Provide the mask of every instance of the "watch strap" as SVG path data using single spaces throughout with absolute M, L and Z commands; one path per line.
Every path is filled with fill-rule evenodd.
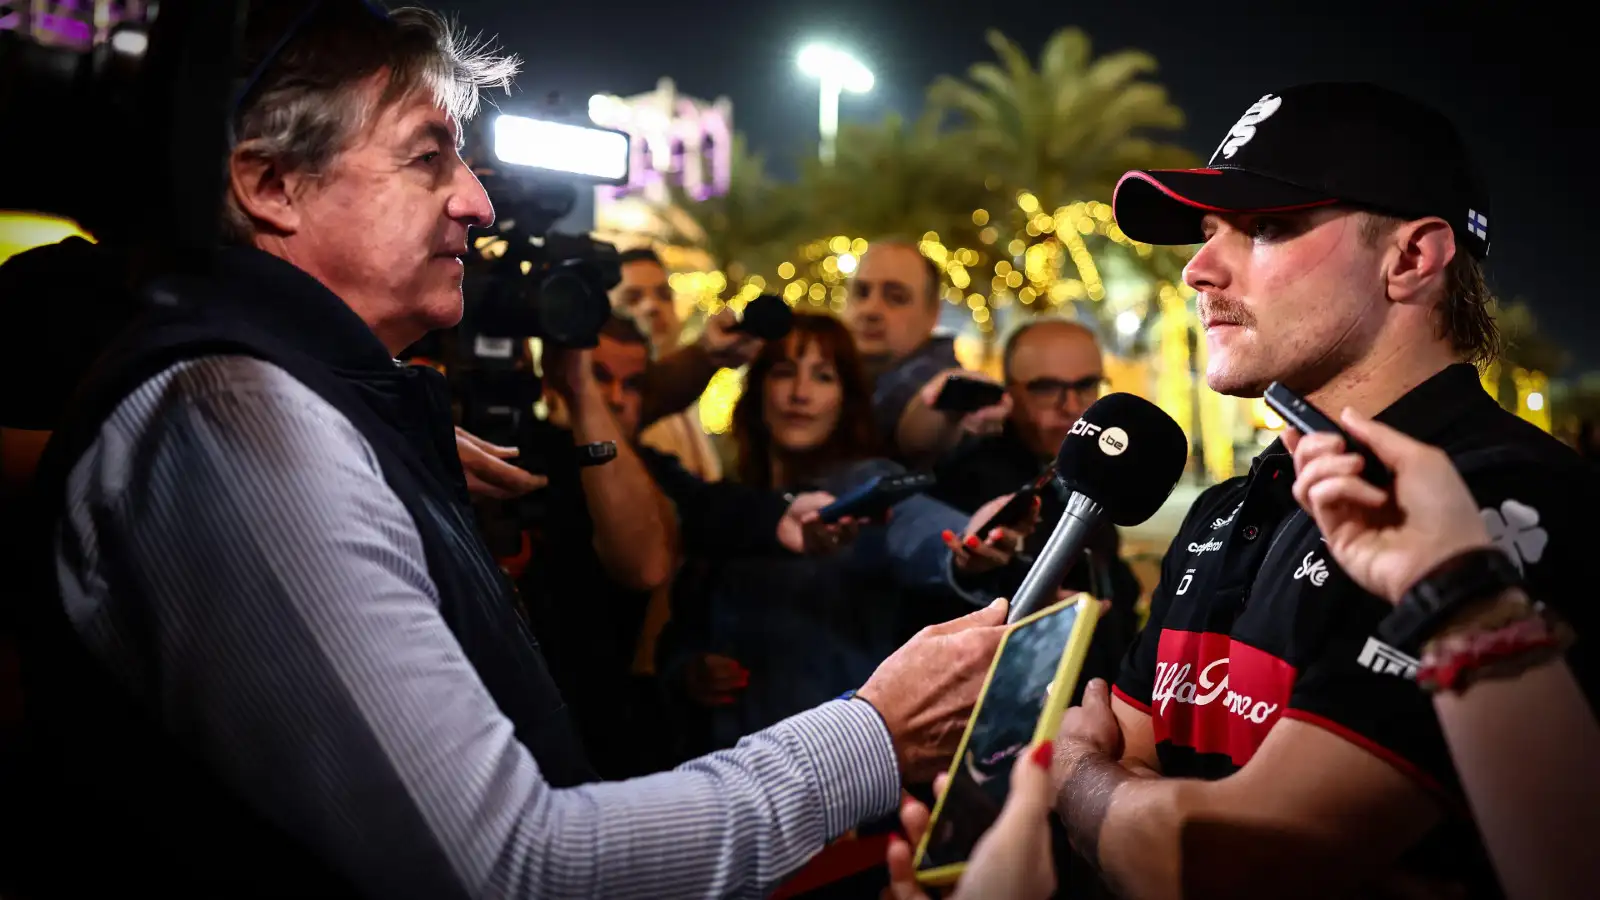
M 1523 585 L 1522 574 L 1500 549 L 1489 547 L 1470 550 L 1451 557 L 1436 566 L 1410 588 L 1393 611 L 1379 624 L 1378 637 L 1398 650 L 1414 652 L 1433 634 L 1466 607 Z

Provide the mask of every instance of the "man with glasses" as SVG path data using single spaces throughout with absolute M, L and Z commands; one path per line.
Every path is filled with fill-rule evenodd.
M 941 498 L 959 508 L 973 510 L 989 499 L 1013 491 L 1033 479 L 1052 461 L 1073 424 L 1100 395 L 1105 382 L 1101 351 L 1093 331 L 1076 321 L 1054 318 L 1037 318 L 1019 327 L 1008 339 L 1003 350 L 1003 377 L 1011 401 L 1009 414 L 998 434 L 985 437 L 972 436 L 941 460 L 936 469 L 939 478 Z
M 938 483 L 932 494 L 957 509 L 972 512 L 989 500 L 1037 482 L 1056 457 L 1060 445 L 1083 412 L 1099 398 L 1106 383 L 1102 353 L 1093 332 L 1081 322 L 1043 316 L 1027 322 L 1011 334 L 1003 350 L 1003 378 L 1011 401 L 1009 413 L 997 435 L 970 436 L 935 467 Z M 1089 671 L 1116 672 L 1121 654 L 1135 632 L 1134 606 L 1140 594 L 1140 584 L 1120 557 L 1116 530 L 1108 524 L 1096 538 L 1095 565 L 1076 565 L 1063 587 L 1089 591 L 1112 602 L 1111 611 L 1102 619 L 1086 665 Z M 1011 563 L 995 572 L 987 587 L 998 596 L 1010 596 L 1043 546 L 1063 510 L 1062 500 L 1046 489 L 1041 492 L 1040 522 Z M 971 535 L 982 543 L 989 535 Z

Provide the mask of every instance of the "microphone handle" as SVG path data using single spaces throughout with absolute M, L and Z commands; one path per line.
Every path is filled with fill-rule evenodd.
M 1080 556 L 1093 530 L 1104 515 L 1104 509 L 1099 503 L 1075 491 L 1069 495 L 1064 512 L 1047 543 L 1012 598 L 1006 622 L 1012 624 L 1053 604 L 1063 578 Z

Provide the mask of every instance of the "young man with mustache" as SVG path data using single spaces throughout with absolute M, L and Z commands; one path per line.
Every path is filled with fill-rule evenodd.
M 1196 501 L 1167 554 L 1148 625 L 1130 652 L 1111 695 L 1097 683 L 1068 714 L 1056 744 L 1057 809 L 1077 846 L 1123 896 L 1380 896 L 1398 884 L 1440 886 L 1464 897 L 1501 895 L 1462 798 L 1413 645 L 1392 646 L 1378 635 L 1391 606 L 1347 577 L 1291 494 L 1296 472 L 1289 452 L 1277 441 L 1254 460 L 1248 474 L 1213 487 Z M 1254 398 L 1278 380 L 1333 417 L 1353 409 L 1446 450 L 1463 473 L 1500 552 L 1453 559 L 1418 582 L 1438 592 L 1496 596 L 1509 581 L 1568 616 L 1579 635 L 1591 629 L 1592 606 L 1576 603 L 1595 482 L 1570 449 L 1500 407 L 1485 392 L 1471 363 L 1492 356 L 1496 338 L 1480 265 L 1490 246 L 1489 201 L 1454 128 L 1440 113 L 1372 84 L 1316 84 L 1265 95 L 1229 130 L 1205 170 L 1129 172 L 1113 198 L 1118 223 L 1131 238 L 1153 244 L 1202 244 L 1185 270 L 1206 334 L 1208 384 L 1223 394 Z M 1593 668 L 1574 655 L 1571 665 L 1592 698 Z

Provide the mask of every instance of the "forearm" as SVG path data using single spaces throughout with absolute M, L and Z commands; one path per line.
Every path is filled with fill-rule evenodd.
M 953 566 L 953 556 L 941 537 L 944 530 L 960 534 L 967 524 L 968 515 L 928 496 L 915 496 L 898 504 L 884 532 L 882 554 L 888 558 L 880 561 L 867 540 L 859 540 L 852 553 L 861 558 L 856 565 L 876 569 L 885 565 L 897 583 L 908 589 L 943 591 L 978 607 L 987 606 L 995 597 L 981 587 L 983 582 L 971 589 L 958 581 Z
M 1166 779 L 1138 774 L 1104 754 L 1084 753 L 1071 758 L 1068 776 L 1058 795 L 1056 809 L 1076 850 L 1100 869 L 1105 880 L 1120 896 L 1147 900 L 1182 897 L 1181 866 L 1181 837 L 1184 808 L 1204 784 L 1187 779 Z
M 593 542 L 596 554 L 612 578 L 630 589 L 648 591 L 666 583 L 672 576 L 678 540 L 676 519 L 668 502 L 619 428 L 599 394 L 585 391 L 568 402 L 574 443 L 615 442 L 618 455 L 605 465 L 581 468 L 580 477 L 594 532 Z
M 1464 789 L 1503 886 L 1511 898 L 1588 898 L 1600 880 L 1600 858 L 1593 853 L 1592 837 L 1600 832 L 1600 781 L 1594 774 L 1593 760 L 1600 759 L 1600 726 L 1567 664 L 1554 661 L 1510 679 L 1488 680 L 1473 685 L 1463 694 L 1439 694 L 1433 702 Z
M 872 707 L 857 700 L 826 704 L 742 740 L 736 748 L 693 761 L 673 771 L 621 783 L 595 785 L 550 793 L 552 818 L 535 808 L 531 817 L 550 824 L 538 829 L 545 844 L 538 855 L 558 859 L 568 869 L 561 880 L 544 879 L 528 896 L 659 897 L 762 897 L 834 838 L 860 822 L 891 812 L 899 797 L 899 784 L 891 741 Z
M 719 368 L 699 344 L 691 344 L 658 359 L 646 370 L 642 391 L 641 430 L 658 420 L 687 408 L 699 398 Z

